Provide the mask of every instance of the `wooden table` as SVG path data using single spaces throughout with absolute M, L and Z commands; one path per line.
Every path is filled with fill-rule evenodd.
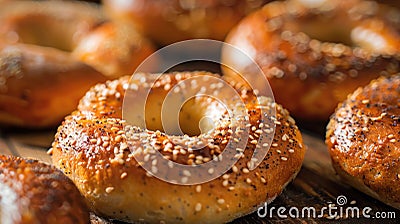
M 245 217 L 236 220 L 232 223 L 327 223 L 400 223 L 400 211 L 386 205 L 352 188 L 347 186 L 336 176 L 334 171 L 331 166 L 329 156 L 323 141 L 323 134 L 317 134 L 307 131 L 303 131 L 303 137 L 308 149 L 302 169 L 295 180 L 291 183 L 277 199 L 267 206 L 268 208 L 275 207 L 275 212 L 270 219 L 268 215 L 264 218 L 259 217 L 256 212 Z M 54 136 L 55 130 L 43 131 L 28 131 L 2 130 L 0 133 L 0 153 L 34 158 L 51 163 L 50 157 L 46 152 L 50 147 Z M 323 207 L 327 207 L 331 204 L 336 204 L 336 198 L 341 195 L 347 197 L 347 202 L 343 207 L 348 206 L 362 208 L 369 207 L 373 210 L 369 213 L 372 217 L 378 212 L 392 212 L 398 218 L 386 219 L 349 218 L 341 217 L 331 219 L 326 217 L 316 218 L 301 217 L 295 218 L 279 218 L 276 212 L 279 207 L 283 207 L 288 210 L 296 206 L 300 212 L 302 208 L 312 206 L 316 208 L 318 214 Z

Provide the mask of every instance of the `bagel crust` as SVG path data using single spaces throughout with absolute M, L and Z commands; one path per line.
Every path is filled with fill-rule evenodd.
M 85 224 L 89 222 L 89 212 L 82 196 L 69 178 L 64 175 L 61 171 L 50 165 L 31 159 L 23 159 L 18 157 L 1 155 L 0 156 L 0 223 L 7 223 L 67 223 L 71 224 L 76 223 Z
M 260 67 L 268 79 L 277 102 L 283 105 L 294 117 L 308 121 L 327 121 L 339 102 L 341 102 L 359 86 L 367 85 L 371 80 L 380 76 L 394 74 L 399 71 L 398 58 L 400 34 L 396 28 L 400 25 L 396 19 L 400 15 L 396 9 L 384 6 L 371 1 L 343 0 L 317 1 L 317 5 L 306 5 L 311 1 L 295 0 L 277 1 L 267 4 L 261 9 L 243 19 L 228 35 L 226 42 L 235 46 L 242 50 L 252 58 Z M 227 50 L 222 57 L 223 64 L 235 64 L 241 74 L 245 74 L 248 64 Z M 226 70 L 224 75 L 233 76 L 232 72 Z M 249 72 L 248 79 L 254 79 Z
M 327 128 L 326 141 L 332 159 L 333 165 L 339 175 L 351 185 L 356 188 L 396 208 L 400 208 L 400 142 L 399 138 L 400 134 L 400 75 L 395 75 L 388 78 L 383 77 L 371 82 L 368 86 L 358 89 L 352 94 L 339 106 L 330 121 Z
M 234 0 L 230 1 L 212 0 L 197 0 L 191 1 L 169 0 L 103 0 L 106 12 L 116 21 L 131 24 L 136 27 L 151 39 L 160 45 L 167 45 L 172 43 L 189 39 L 200 38 L 207 38 L 219 40 L 223 40 L 231 28 L 238 23 L 242 17 L 265 4 L 269 0 Z
M 159 152 L 171 161 L 186 165 L 201 164 L 214 160 L 224 161 L 222 154 L 233 134 L 225 125 L 218 125 L 212 130 L 210 143 L 200 150 L 192 151 L 178 147 L 174 140 L 187 139 L 198 140 L 197 136 L 190 137 L 169 135 L 160 131 L 140 130 L 136 128 L 137 132 L 148 133 L 147 137 L 139 138 L 132 142 L 131 133 L 124 129 L 125 120 L 121 120 L 122 100 L 127 89 L 137 89 L 139 85 L 148 85 L 152 79 L 150 74 L 137 74 L 130 85 L 128 77 L 98 85 L 92 88 L 81 101 L 77 111 L 68 116 L 58 130 L 51 150 L 53 163 L 71 178 L 86 198 L 92 210 L 103 216 L 130 222 L 141 221 L 156 223 L 163 221 L 169 223 L 218 223 L 227 222 L 256 210 L 259 205 L 272 201 L 295 176 L 300 169 L 305 151 L 300 132 L 286 110 L 268 98 L 256 103 L 255 98 L 245 90 L 239 92 L 246 103 L 251 129 L 245 151 L 238 151 L 239 161 L 221 176 L 208 182 L 192 185 L 181 185 L 165 182 L 153 176 L 140 166 L 134 156 L 138 154 L 144 157 L 143 165 L 152 164 L 151 173 L 161 169 L 159 164 L 147 150 L 141 150 L 137 143 L 143 142 Z M 182 73 L 167 74 L 154 84 L 153 93 L 162 98 L 170 88 L 180 81 L 188 79 L 196 75 L 218 77 L 212 74 L 202 72 Z M 252 163 L 251 158 L 257 143 L 251 139 L 258 136 L 262 138 L 270 136 L 272 141 L 270 149 L 260 165 L 251 171 Z M 275 116 L 267 116 L 265 121 L 260 120 L 261 105 L 277 111 Z M 276 126 L 274 138 L 268 134 L 272 133 L 271 126 L 267 127 L 267 120 L 272 121 Z M 185 171 L 179 183 L 184 183 L 191 175 Z M 150 111 L 158 111 L 158 102 L 150 106 Z M 207 175 L 212 173 L 214 169 L 209 169 Z M 185 87 L 190 90 L 193 85 Z M 197 111 L 192 111 L 194 117 Z M 185 144 L 190 140 L 183 140 Z M 201 104 L 201 100 L 195 103 Z
M 123 75 L 131 75 L 140 63 L 154 51 L 152 45 L 131 27 L 120 25 L 113 22 L 107 22 L 100 7 L 89 3 L 66 1 L 8 1 L 1 4 L 0 12 L 0 124 L 10 126 L 37 128 L 53 127 L 59 124 L 65 116 L 75 109 L 80 99 L 90 87 L 109 78 L 119 77 Z

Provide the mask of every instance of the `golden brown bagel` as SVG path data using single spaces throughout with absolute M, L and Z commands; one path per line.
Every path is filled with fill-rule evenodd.
M 153 52 L 151 45 L 132 29 L 110 22 L 106 22 L 100 7 L 90 4 L 76 2 L 48 1 L 8 1 L 3 3 L 0 8 L 0 124 L 4 125 L 37 128 L 49 127 L 58 125 L 64 117 L 76 108 L 79 100 L 90 87 L 109 78 L 132 74 L 141 61 Z
M 241 140 L 233 138 L 241 129 L 230 130 L 227 125 L 231 122 L 216 122 L 214 129 L 199 135 L 194 131 L 187 131 L 192 137 L 185 135 L 172 135 L 157 131 L 134 128 L 135 134 L 124 128 L 125 120 L 121 120 L 122 103 L 126 91 L 138 91 L 139 96 L 146 97 L 141 91 L 142 87 L 154 83 L 146 105 L 147 126 L 160 130 L 160 114 L 161 102 L 169 91 L 185 95 L 187 91 L 197 88 L 195 82 L 187 82 L 185 87 L 176 90 L 177 83 L 196 77 L 205 77 L 218 78 L 213 74 L 202 72 L 164 74 L 159 80 L 152 74 L 136 74 L 130 83 L 128 77 L 98 85 L 92 88 L 81 101 L 77 111 L 68 116 L 58 130 L 51 150 L 53 163 L 67 174 L 76 184 L 92 208 L 96 213 L 107 217 L 131 222 L 140 220 L 151 223 L 165 222 L 170 223 L 218 223 L 227 222 L 256 210 L 263 203 L 272 201 L 295 176 L 300 169 L 305 151 L 300 132 L 286 110 L 266 97 L 261 97 L 258 102 L 249 90 L 237 89 L 241 98 L 245 102 L 248 114 L 250 134 L 245 143 L 247 150 L 234 149 L 235 157 L 239 158 L 238 162 L 223 175 L 205 183 L 193 185 L 183 185 L 194 175 L 185 170 L 176 182 L 182 184 L 172 184 L 154 177 L 140 166 L 134 156 L 144 157 L 142 165 L 151 165 L 151 173 L 156 174 L 163 172 L 162 161 L 157 162 L 150 154 L 154 148 L 171 161 L 185 165 L 206 164 L 212 160 L 219 161 L 230 160 L 221 154 L 231 148 L 229 141 L 235 142 Z M 186 126 L 193 126 L 199 114 L 209 112 L 225 114 L 226 110 L 212 105 L 216 102 L 196 98 L 193 104 L 189 101 L 189 109 L 183 107 L 182 113 L 188 110 L 191 117 L 180 121 Z M 251 171 L 254 161 L 250 159 L 256 147 L 267 147 L 258 145 L 261 139 L 271 138 L 271 149 L 258 167 Z M 192 151 L 180 146 L 199 142 L 202 136 L 209 136 L 209 144 L 200 150 Z M 261 107 L 276 111 L 276 115 L 260 120 Z M 226 89 L 210 83 L 209 87 L 223 94 Z M 206 176 L 213 174 L 214 169 L 207 169 Z M 275 136 L 271 134 L 273 130 L 271 124 L 276 125 Z M 140 143 L 145 145 L 142 151 Z M 239 120 L 247 118 L 234 117 Z M 136 133 L 143 137 L 138 139 Z M 200 92 L 204 89 L 199 85 Z M 140 115 L 132 114 L 134 118 Z M 129 100 L 140 100 L 133 98 Z
M 196 38 L 208 38 L 212 39 L 223 40 L 231 28 L 243 17 L 250 12 L 268 2 L 268 0 L 235 0 L 231 1 L 217 0 L 196 0 L 192 1 L 172 0 L 103 0 L 106 12 L 116 21 L 132 24 L 154 41 L 161 45 L 167 45 L 179 41 Z
M 101 81 L 105 81 L 105 77 L 87 65 L 72 59 L 68 53 L 50 48 L 44 48 L 32 45 L 18 44 L 9 45 L 0 42 L 0 121 L 1 125 L 24 127 L 38 128 L 55 126 L 61 122 L 63 118 L 73 110 L 77 105 L 80 99 L 91 86 Z
M 360 86 L 365 85 L 378 76 L 394 74 L 399 71 L 398 60 L 400 34 L 399 29 L 400 25 L 397 19 L 400 14 L 395 9 L 385 7 L 369 1 L 344 1 L 334 0 L 326 1 L 322 0 L 317 1 L 290 0 L 281 2 L 272 2 L 242 20 L 228 35 L 226 42 L 235 46 L 247 53 L 260 67 L 268 79 L 275 96 L 276 101 L 288 109 L 293 116 L 304 120 L 321 121 L 326 121 L 333 112 L 338 103 L 344 100 L 346 96 Z M 246 74 L 248 64 L 240 58 L 230 52 L 229 48 L 223 53 L 222 60 L 224 64 L 234 64 L 241 74 Z M 317 2 L 317 5 L 306 5 L 301 2 Z M 253 79 L 251 72 L 247 74 L 247 79 Z M 225 75 L 232 76 L 233 72 L 225 71 Z
M 335 169 L 341 177 L 354 187 L 396 208 L 400 208 L 400 142 L 399 138 L 400 134 L 400 75 L 398 74 L 388 78 L 383 77 L 371 82 L 368 86 L 358 89 L 352 94 L 338 107 L 327 128 L 326 141 L 332 160 Z
M 0 223 L 46 223 L 50 224 L 54 223 L 85 224 L 89 223 L 89 213 L 82 196 L 72 182 L 61 171 L 50 165 L 31 159 L 23 159 L 18 157 L 1 155 L 0 156 Z
M 2 5 L 0 12 L 0 40 L 4 40 L 10 43 L 20 43 L 51 47 L 71 53 L 74 58 L 82 61 L 90 65 L 103 74 L 112 78 L 119 77 L 125 75 L 131 75 L 144 58 L 153 53 L 154 49 L 151 43 L 148 41 L 132 27 L 124 26 L 114 22 L 106 22 L 107 18 L 103 15 L 102 8 L 98 5 L 80 2 L 64 1 L 42 1 L 38 2 L 30 1 L 12 1 Z
M 88 34 L 82 37 L 72 53 L 78 59 L 92 66 L 110 78 L 114 78 L 126 75 L 131 75 L 140 64 L 140 63 L 154 52 L 154 48 L 151 43 L 134 29 L 125 25 L 112 22 L 108 22 L 98 27 Z

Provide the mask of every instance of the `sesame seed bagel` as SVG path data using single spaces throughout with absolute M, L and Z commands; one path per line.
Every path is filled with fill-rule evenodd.
M 358 89 L 352 94 L 339 106 L 330 121 L 327 128 L 326 141 L 332 160 L 335 169 L 341 177 L 354 187 L 396 208 L 400 208 L 400 142 L 399 138 L 400 134 L 400 75 L 396 75 L 388 78 L 383 77 L 371 82 L 368 86 Z
M 398 28 L 400 24 L 398 19 L 400 15 L 396 9 L 381 5 L 374 2 L 352 0 L 348 1 L 334 0 L 305 1 L 301 0 L 290 0 L 288 1 L 277 1 L 270 3 L 241 21 L 228 35 L 226 42 L 234 45 L 249 55 L 260 67 L 268 79 L 275 96 L 276 101 L 286 107 L 293 116 L 302 120 L 315 121 L 327 121 L 339 102 L 343 100 L 359 86 L 367 85 L 371 80 L 381 75 L 390 75 L 399 71 L 398 60 L 400 34 Z M 222 63 L 237 65 L 238 72 L 245 75 L 250 64 L 230 52 L 228 48 L 223 54 Z M 225 70 L 225 75 L 234 76 L 233 72 Z M 252 79 L 251 72 L 248 72 L 247 79 Z
M 85 224 L 89 222 L 89 212 L 82 196 L 72 181 L 59 170 L 52 166 L 32 159 L 27 159 L 11 156 L 0 155 L 0 223 L 7 223 L 67 223 L 71 224 L 76 223 Z
M 223 40 L 231 28 L 238 23 L 241 18 L 252 11 L 260 7 L 271 0 L 232 0 L 228 1 L 220 0 L 195 0 L 191 1 L 171 0 L 103 0 L 105 10 L 111 18 L 122 23 L 130 24 L 136 27 L 152 40 L 160 45 L 167 45 L 176 42 L 196 38 L 207 38 L 219 40 Z
M 219 76 L 205 72 L 181 72 L 158 75 L 146 74 L 135 74 L 130 82 L 128 76 L 93 87 L 80 102 L 79 109 L 68 116 L 58 130 L 51 150 L 53 163 L 67 174 L 74 182 L 86 198 L 89 205 L 97 214 L 110 218 L 131 222 L 136 221 L 178 223 L 223 223 L 255 211 L 259 205 L 273 200 L 296 175 L 300 169 L 304 157 L 305 149 L 300 132 L 286 110 L 266 97 L 256 97 L 250 91 L 239 85 L 222 86 L 217 80 L 222 80 Z M 169 94 L 185 104 L 179 111 L 180 115 L 179 120 L 184 133 L 180 134 L 173 130 L 168 129 L 168 121 L 162 126 L 162 102 L 168 100 Z M 152 86 L 145 107 L 146 127 L 137 126 L 128 124 L 141 115 L 138 107 L 126 111 L 127 102 L 138 102 L 147 95 L 142 90 L 147 86 Z M 224 93 L 228 99 L 238 98 L 242 102 L 245 113 L 234 112 L 242 106 L 227 103 L 224 108 L 215 97 L 224 98 Z M 236 162 L 219 173 L 217 165 L 203 169 L 210 164 L 221 164 L 232 161 Z M 259 161 L 252 156 L 255 150 L 269 150 Z M 200 177 L 213 177 L 206 181 L 192 182 L 198 173 Z M 185 169 L 175 175 L 172 170 L 180 165 L 185 165 Z M 208 115 L 211 120 L 203 126 L 201 116 Z M 195 93 L 197 97 L 185 100 L 189 92 Z M 173 120 L 174 115 L 170 110 L 166 120 Z M 247 131 L 247 137 L 240 139 L 236 137 Z M 200 81 L 205 80 L 208 84 L 206 89 Z M 232 88 L 237 95 L 231 94 L 227 88 Z M 213 97 L 203 98 L 201 94 L 208 94 Z M 241 148 L 234 146 L 240 142 L 244 143 Z M 137 93 L 135 97 L 129 98 L 131 93 Z M 235 121 L 240 122 L 235 129 Z M 192 167 L 200 167 L 197 172 Z M 228 116 L 233 109 L 234 115 Z

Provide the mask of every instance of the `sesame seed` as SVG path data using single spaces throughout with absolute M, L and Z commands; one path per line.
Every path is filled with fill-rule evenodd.
M 200 193 L 202 188 L 201 185 L 197 185 L 195 190 L 196 190 L 197 193 Z
M 222 183 L 222 184 L 224 187 L 228 186 L 228 180 L 224 180 Z
M 224 204 L 225 202 L 225 200 L 223 199 L 219 199 L 217 200 L 218 204 Z
M 121 141 L 122 140 L 122 136 L 121 135 L 117 135 L 115 138 L 115 140 L 117 143 Z
M 212 168 L 208 169 L 208 173 L 211 174 L 215 173 L 214 172 L 214 170 L 215 169 Z
M 232 167 L 232 171 L 235 173 L 239 172 L 238 171 L 238 169 L 235 165 Z
M 356 204 L 356 202 L 357 201 L 353 200 L 349 203 L 352 205 Z
M 281 160 L 286 161 L 289 159 L 285 157 L 281 157 Z
M 362 101 L 363 104 L 368 104 L 370 101 L 367 99 L 363 100 Z
M 252 140 L 250 143 L 255 145 L 259 142 L 257 140 Z
M 277 147 L 279 145 L 277 143 L 273 143 L 272 146 L 273 147 Z
M 229 179 L 230 175 L 229 174 L 225 174 L 221 177 L 226 180 L 227 179 Z
M 288 151 L 289 153 L 293 153 L 296 152 L 292 149 L 289 149 Z
M 125 172 L 121 174 L 120 178 L 123 179 L 126 177 L 127 177 L 127 173 Z
M 90 139 L 89 141 L 94 144 L 95 143 L 97 143 L 97 139 Z
M 124 150 L 128 148 L 128 145 L 125 143 L 121 143 L 119 148 L 121 149 L 119 150 Z
M 247 174 L 247 173 L 251 172 L 246 168 L 244 168 L 243 167 L 242 172 Z
M 395 143 L 396 141 L 396 139 L 391 139 L 390 141 L 391 143 Z
M 191 176 L 191 175 L 190 171 L 186 170 L 183 170 L 183 175 L 188 176 L 188 177 Z
M 246 178 L 246 182 L 249 184 L 252 182 L 250 178 Z
M 229 191 L 233 191 L 235 188 L 232 186 L 228 188 Z
M 392 134 L 390 134 L 387 136 L 389 139 L 394 138 L 394 135 Z
M 197 203 L 195 206 L 195 211 L 197 212 L 201 211 L 202 207 L 202 204 L 201 203 Z
M 260 179 L 262 183 L 266 183 L 266 179 L 262 177 Z
M 105 189 L 106 193 L 111 193 L 114 189 L 114 187 L 108 187 Z
M 181 181 L 183 184 L 187 183 L 188 179 L 188 177 L 183 177 L 182 176 Z

